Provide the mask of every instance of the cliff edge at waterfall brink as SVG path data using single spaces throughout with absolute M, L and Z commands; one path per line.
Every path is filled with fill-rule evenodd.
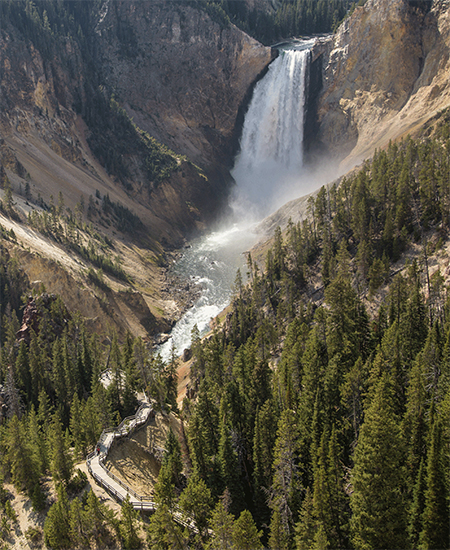
M 449 4 L 446 0 L 438 0 L 432 3 L 401 0 L 368 0 L 365 5 L 356 7 L 352 15 L 346 19 L 332 38 L 321 42 L 314 48 L 313 59 L 322 66 L 322 88 L 317 107 L 317 140 L 332 159 L 342 159 L 341 172 L 373 154 L 375 148 L 383 147 L 391 140 L 412 132 L 440 110 L 450 105 L 450 27 Z

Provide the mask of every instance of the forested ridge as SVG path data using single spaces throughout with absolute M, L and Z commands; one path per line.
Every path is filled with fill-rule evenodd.
M 255 4 L 251 10 L 246 3 L 238 0 L 197 0 L 196 4 L 204 7 L 212 17 L 224 24 L 233 23 L 266 45 L 274 44 L 276 41 L 301 36 L 334 31 L 347 14 L 353 10 L 356 4 L 350 0 L 284 0 L 274 3 L 276 7 L 269 10 Z
M 358 172 L 322 189 L 309 200 L 309 218 L 277 231 L 262 270 L 249 254 L 247 276 L 237 272 L 234 298 L 224 322 L 204 341 L 193 331 L 190 398 L 184 400 L 181 415 L 185 424 L 180 441 L 170 432 L 155 494 L 160 507 L 148 523 L 146 541 L 138 536 L 137 519 L 126 502 L 118 519 L 90 493 L 79 493 L 86 481 L 73 467 L 93 448 L 103 428 L 114 425 L 137 408 L 135 391 L 146 389 L 159 410 L 176 410 L 176 357 L 166 365 L 149 353 L 141 340 L 129 337 L 121 344 L 113 333 L 101 339 L 88 333 L 80 316 L 67 311 L 61 298 L 47 294 L 43 288 L 33 294 L 14 257 L 14 234 L 2 231 L 0 282 L 2 323 L 0 377 L 3 403 L 0 448 L 2 478 L 30 496 L 34 508 L 47 511 L 43 538 L 53 548 L 90 547 L 99 536 L 103 544 L 131 548 L 146 544 L 160 548 L 341 548 L 449 548 L 450 334 L 447 292 L 440 271 L 429 272 L 428 259 L 447 243 L 450 220 L 450 135 L 448 111 L 443 113 L 415 140 L 408 138 L 378 152 Z M 2 490 L 1 535 L 6 544 L 15 519 L 7 490 Z M 195 528 L 190 533 L 181 529 L 172 518 L 176 508 L 192 518 Z M 420 252 L 396 274 L 391 264 L 412 248 Z M 57 484 L 59 497 L 49 508 L 48 475 Z M 113 381 L 106 390 L 99 380 L 100 372 L 109 367 Z
M 246 508 L 250 509 L 265 545 L 271 548 L 449 548 L 449 429 L 450 421 L 448 300 L 439 269 L 430 276 L 427 259 L 445 241 L 449 226 L 449 136 L 448 113 L 444 113 L 433 128 L 428 128 L 421 140 L 405 140 L 377 153 L 357 174 L 343 179 L 339 186 L 324 187 L 309 203 L 310 219 L 277 232 L 262 272 L 249 256 L 247 285 L 237 276 L 235 298 L 223 328 L 217 328 L 205 343 L 194 337 L 193 351 L 196 358 L 190 375 L 197 389 L 196 403 L 187 399 L 182 407 L 187 419 L 192 469 L 208 485 L 214 499 L 225 492 L 229 511 L 236 516 Z M 396 275 L 389 266 L 412 246 L 421 248 L 421 254 Z M 317 308 L 307 298 L 313 278 L 320 274 L 324 300 Z M 389 290 L 370 315 L 361 298 L 373 299 L 382 284 Z

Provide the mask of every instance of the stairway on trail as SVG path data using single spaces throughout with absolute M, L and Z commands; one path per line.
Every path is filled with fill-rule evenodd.
M 125 418 L 117 428 L 113 429 L 104 430 L 100 437 L 95 451 L 89 454 L 86 461 L 87 467 L 89 472 L 97 483 L 102 486 L 115 498 L 121 503 L 129 497 L 132 506 L 136 509 L 144 511 L 153 511 L 157 508 L 152 497 L 139 495 L 130 487 L 106 468 L 104 464 L 109 451 L 115 440 L 130 435 L 138 428 L 144 425 L 153 412 L 153 408 L 145 396 L 144 399 L 136 414 Z
M 111 447 L 115 440 L 130 435 L 137 429 L 144 425 L 150 416 L 154 414 L 153 408 L 145 394 L 142 402 L 135 415 L 130 416 L 125 418 L 117 428 L 104 430 L 101 435 L 94 451 L 87 456 L 86 462 L 88 470 L 96 482 L 104 488 L 112 496 L 121 504 L 128 497 L 134 509 L 147 512 L 152 512 L 156 510 L 157 504 L 150 496 L 140 495 L 105 467 L 104 463 Z M 174 520 L 181 525 L 187 527 L 196 532 L 197 531 L 192 521 L 184 515 L 176 506 L 173 515 Z M 154 452 L 162 459 L 164 449 L 154 445 Z

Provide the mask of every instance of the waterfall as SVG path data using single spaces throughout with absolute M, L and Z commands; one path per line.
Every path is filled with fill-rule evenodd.
M 196 303 L 177 323 L 172 331 L 170 340 L 157 348 L 164 361 L 169 361 L 172 345 L 178 353 L 190 345 L 192 327 L 196 325 L 202 335 L 208 331 L 210 319 L 220 313 L 230 301 L 237 268 L 244 274 L 246 257 L 242 253 L 256 243 L 257 237 L 249 228 L 253 222 L 259 220 L 285 201 L 287 194 L 292 191 L 300 195 L 299 180 L 303 164 L 303 131 L 309 49 L 315 40 L 298 42 L 288 50 L 280 51 L 280 55 L 271 64 L 266 75 L 256 85 L 244 123 L 241 141 L 241 150 L 236 160 L 232 174 L 236 182 L 236 192 L 233 206 L 238 222 L 229 227 L 193 242 L 173 270 L 181 277 L 189 277 L 191 285 L 201 285 L 202 295 Z
M 301 41 L 294 49 L 281 50 L 279 56 L 272 62 L 265 77 L 257 83 L 244 122 L 239 152 L 232 173 L 236 185 L 233 208 L 236 213 L 247 218 L 250 211 L 256 219 L 268 214 L 289 199 L 297 186 L 303 163 L 303 137 L 304 117 L 310 48 L 314 40 Z

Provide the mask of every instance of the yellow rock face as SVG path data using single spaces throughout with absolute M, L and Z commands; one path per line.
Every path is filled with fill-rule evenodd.
M 425 13 L 404 0 L 370 0 L 363 6 L 357 7 L 354 12 L 341 26 L 329 43 L 321 46 L 323 52 L 323 88 L 319 102 L 318 113 L 320 128 L 319 138 L 333 157 L 344 158 L 340 168 L 346 169 L 371 155 L 375 149 L 385 146 L 389 141 L 413 131 L 416 126 L 450 104 L 449 87 L 450 68 L 449 63 L 450 33 L 448 2 L 437 2 L 429 12 Z

